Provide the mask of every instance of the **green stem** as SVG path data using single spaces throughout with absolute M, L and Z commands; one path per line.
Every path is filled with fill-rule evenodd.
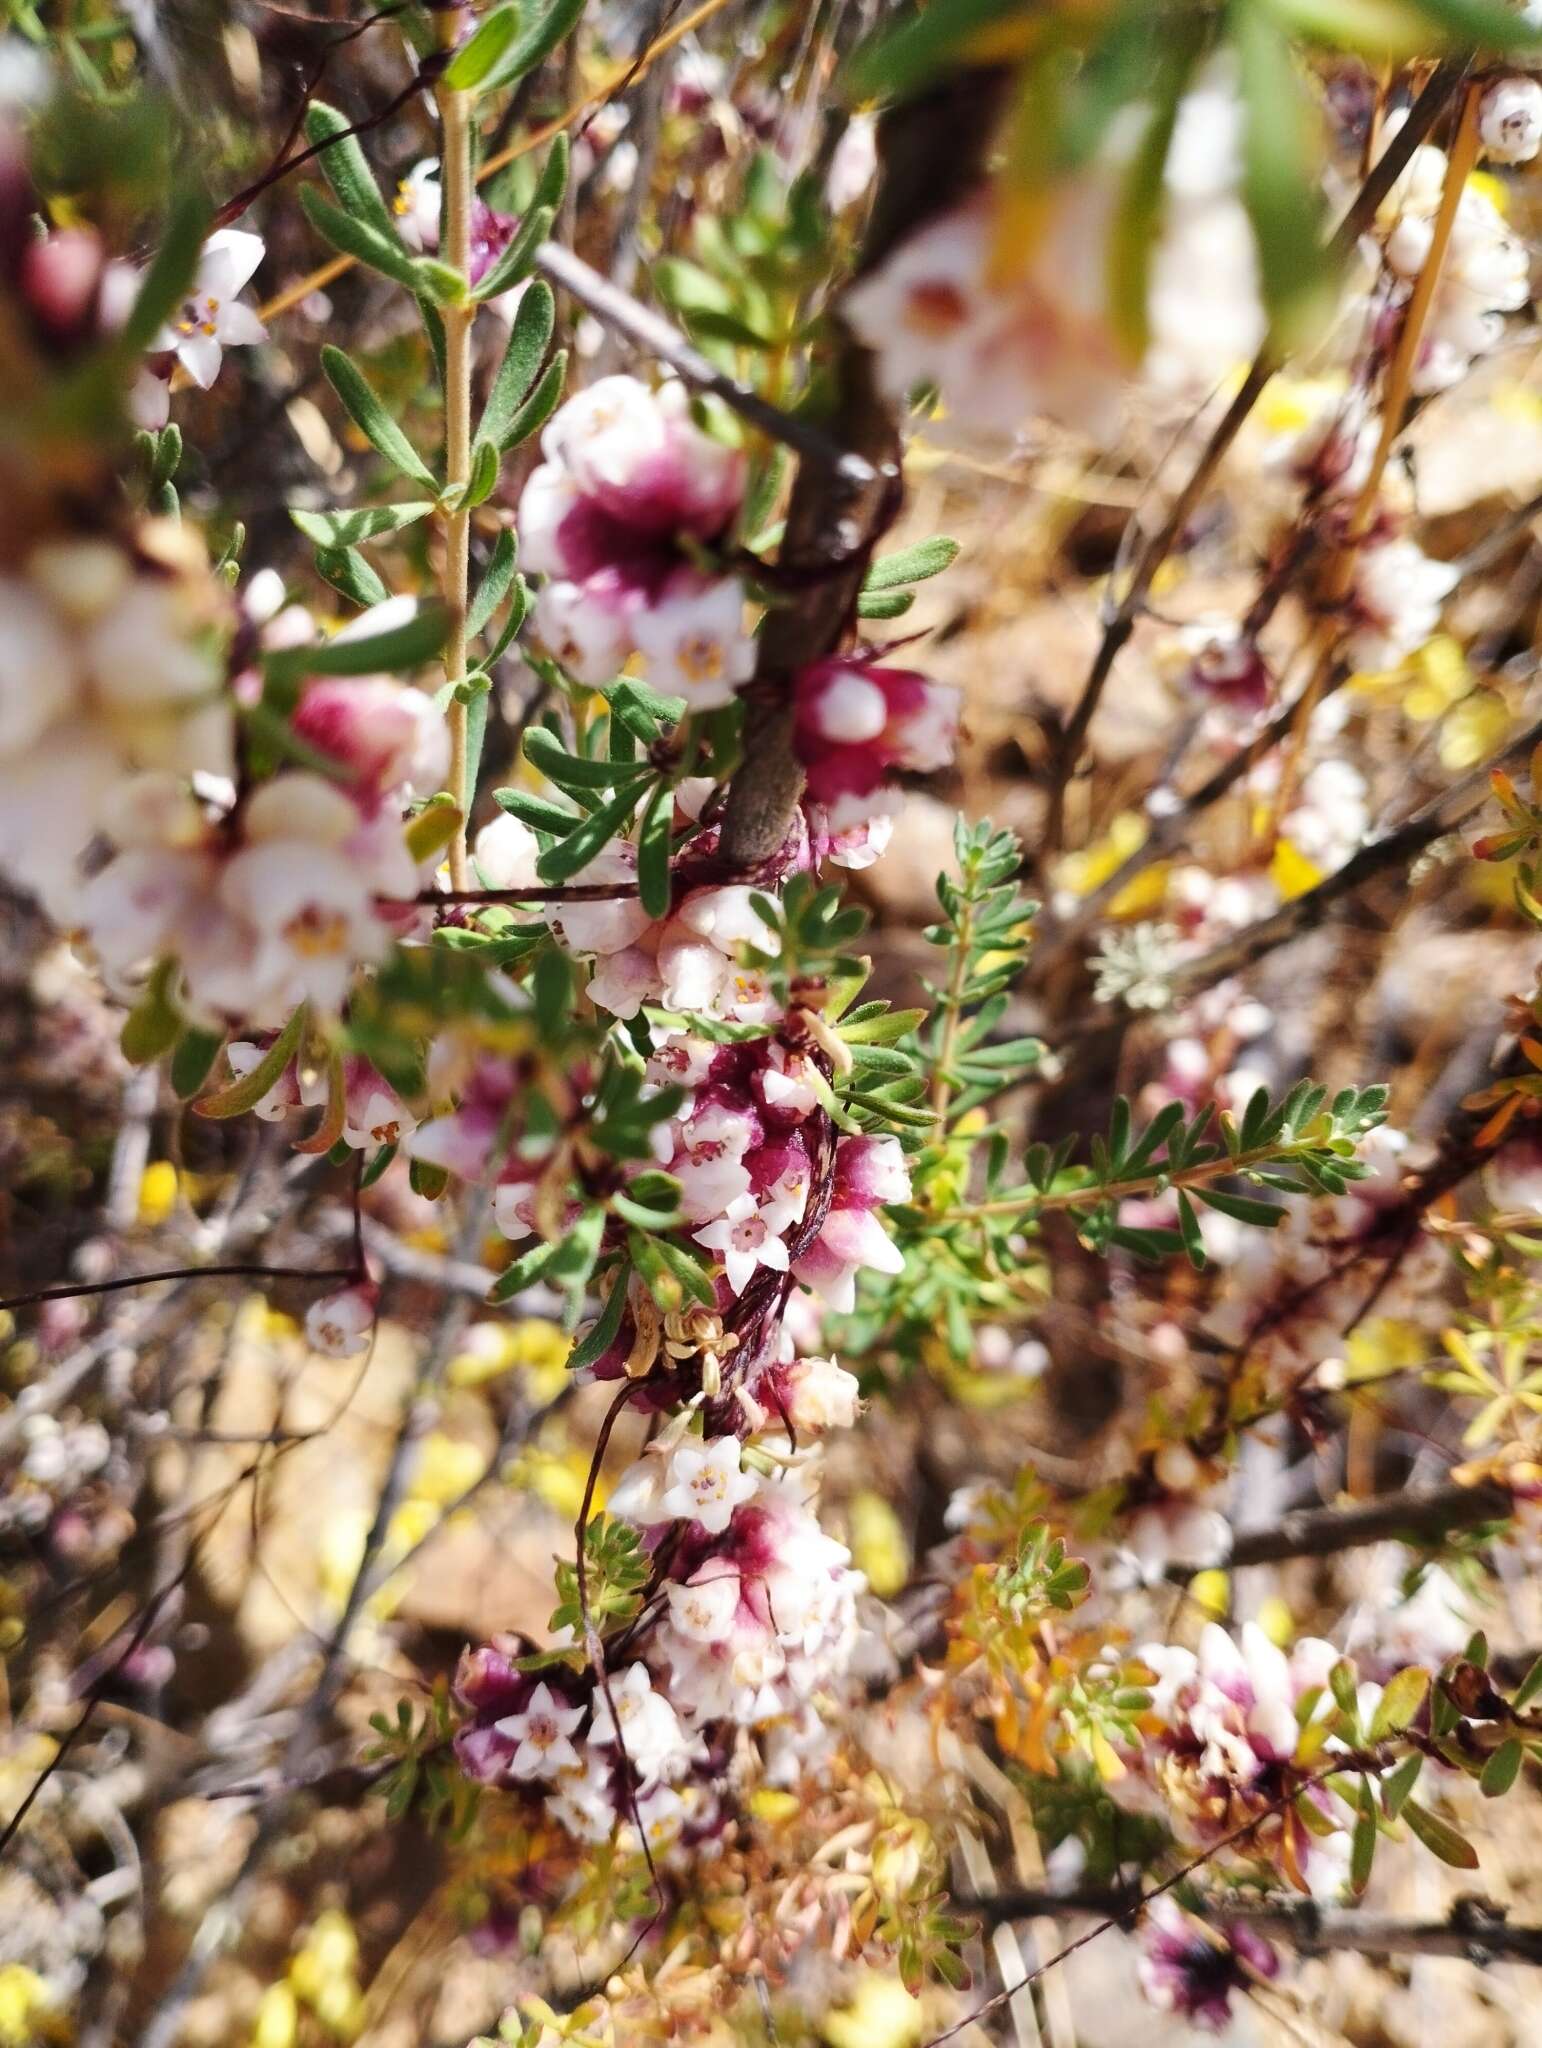
M 446 484 L 450 489 L 468 484 L 471 468 L 471 332 L 477 308 L 469 297 L 470 247 L 474 184 L 468 95 L 440 83 L 435 95 L 440 118 L 444 222 L 440 259 L 467 281 L 468 296 L 464 303 L 443 307 L 445 342 Z M 443 657 L 446 683 L 457 684 L 466 678 L 466 620 L 468 600 L 470 512 L 463 502 L 446 516 L 443 592 L 451 623 Z M 474 792 L 467 788 L 467 706 L 452 697 L 447 713 L 451 747 L 449 788 L 462 817 L 448 852 L 453 887 L 468 888 L 467 826 Z M 448 7 L 437 16 L 441 40 L 453 45 L 460 23 L 460 9 Z
M 956 925 L 953 962 L 948 988 L 943 1000 L 944 1013 L 936 1058 L 930 1105 L 941 1132 L 952 1091 L 950 1071 L 962 1018 L 963 993 L 968 978 L 974 904 L 967 901 L 960 904 Z
M 1275 1147 L 1258 1147 L 1233 1157 L 1228 1154 L 1174 1171 L 1161 1169 L 1123 1181 L 1087 1184 L 1081 1187 L 1044 1192 L 1032 1187 L 984 1202 L 952 1209 L 938 1220 L 942 1223 L 1015 1215 L 1030 1211 L 1062 1210 L 1200 1185 L 1267 1163 L 1289 1163 L 1295 1154 Z

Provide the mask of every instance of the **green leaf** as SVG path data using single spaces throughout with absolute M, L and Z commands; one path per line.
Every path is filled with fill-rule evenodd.
M 307 1006 L 303 1004 L 296 1009 L 263 1058 L 248 1074 L 236 1078 L 213 1094 L 194 1102 L 193 1109 L 201 1116 L 222 1120 L 249 1112 L 277 1082 L 297 1052 L 303 1040 L 308 1015 Z
M 1196 1187 L 1194 1193 L 1201 1202 L 1232 1219 L 1257 1227 L 1274 1229 L 1284 1220 L 1286 1212 L 1282 1206 L 1217 1190 L 1211 1187 Z
M 523 752 L 532 765 L 560 788 L 600 790 L 616 787 L 621 780 L 634 781 L 639 772 L 635 766 L 620 764 L 609 758 L 596 759 L 570 754 L 555 734 L 543 727 L 534 727 L 524 735 Z
M 317 570 L 331 586 L 363 610 L 384 601 L 391 595 L 388 588 L 370 563 L 353 548 L 319 549 L 315 558 Z
M 1321 168 L 1321 118 L 1305 91 L 1290 43 L 1273 20 L 1256 4 L 1234 9 L 1230 16 L 1240 60 L 1242 93 L 1246 112 L 1243 193 L 1257 241 L 1264 301 L 1281 341 L 1293 346 L 1304 340 L 1324 309 L 1327 275 L 1322 233 Z
M 951 538 L 939 535 L 892 554 L 880 558 L 871 565 L 863 586 L 865 592 L 890 590 L 934 577 L 948 568 L 960 553 L 960 544 Z
M 186 295 L 196 273 L 209 212 L 202 195 L 192 191 L 175 204 L 158 249 L 142 281 L 132 307 L 117 340 L 124 357 L 135 358 L 149 348 L 158 331 Z
M 1416 1752 L 1404 1760 L 1382 1780 L 1383 1809 L 1389 1821 L 1397 1819 L 1422 1771 L 1424 1758 Z
M 1377 1841 L 1377 1823 L 1373 1792 L 1369 1780 L 1361 1780 L 1358 1809 L 1352 1836 L 1350 1871 L 1350 1889 L 1356 1897 L 1363 1895 L 1370 1879 Z
M 513 581 L 517 556 L 517 543 L 512 529 L 505 528 L 500 531 L 486 570 L 468 608 L 466 632 L 468 638 L 473 638 L 482 631 L 503 601 Z
M 1196 1271 L 1204 1271 L 1207 1261 L 1200 1228 L 1194 1207 L 1186 1191 L 1179 1189 L 1177 1202 L 1181 1235 L 1185 1251 L 1191 1264 Z
M 532 437 L 546 423 L 559 402 L 565 380 L 568 357 L 567 350 L 559 350 L 553 357 L 530 396 L 514 412 L 505 428 L 499 445 L 505 453 Z
M 150 976 L 143 993 L 121 1027 L 120 1048 L 125 1059 L 133 1066 L 144 1066 L 157 1059 L 175 1043 L 182 1029 L 182 1020 L 171 999 L 171 990 L 176 978 L 176 963 L 171 959 L 158 964 Z
M 500 451 L 492 441 L 478 438 L 472 450 L 470 473 L 462 502 L 466 509 L 473 509 L 485 502 L 497 485 L 501 462 Z
M 494 801 L 503 809 L 537 830 L 562 836 L 572 830 L 577 822 L 576 814 L 544 798 L 514 788 L 504 788 L 493 791 Z
M 1149 339 L 1148 304 L 1152 258 L 1159 240 L 1166 193 L 1165 175 L 1180 104 L 1199 51 L 1198 24 L 1192 18 L 1163 41 L 1155 93 L 1140 141 L 1123 173 L 1106 247 L 1105 264 L 1109 309 L 1114 329 L 1133 362 L 1144 356 Z
M 380 1147 L 360 1176 L 358 1185 L 361 1192 L 373 1187 L 389 1168 L 397 1156 L 399 1147 L 395 1141 Z
M 307 187 L 301 191 L 301 205 L 313 227 L 328 243 L 405 287 L 416 295 L 423 289 L 424 279 L 417 263 L 394 235 L 330 203 L 315 188 Z
M 973 61 L 972 50 L 982 50 L 981 61 L 1008 62 L 1028 51 L 1040 27 L 1037 9 L 1024 7 L 1021 0 L 935 0 L 917 13 L 907 13 L 897 26 L 883 28 L 857 49 L 843 83 L 847 99 L 857 101 L 892 96 L 903 97 L 928 85 L 955 67 Z
M 1542 1655 L 1539 1655 L 1534 1661 L 1511 1700 L 1512 1711 L 1519 1712 L 1523 1710 L 1542 1692 Z
M 662 918 L 668 915 L 671 898 L 670 862 L 675 791 L 667 783 L 660 783 L 650 797 L 642 819 L 638 843 L 638 879 L 641 904 L 651 918 Z
M 1469 1841 L 1426 1808 L 1410 1798 L 1404 1802 L 1402 1813 L 1413 1833 L 1427 1849 L 1441 1861 L 1455 1868 L 1472 1870 L 1479 1867 L 1479 1856 Z
M 555 217 L 555 207 L 532 207 L 526 215 L 512 240 L 474 288 L 472 295 L 479 302 L 501 295 L 528 274 L 541 243 L 547 239 Z
M 484 93 L 512 84 L 536 68 L 575 28 L 583 12 L 584 0 L 547 0 L 546 6 L 536 5 L 520 33 L 481 82 Z
M 1369 1741 L 1374 1745 L 1410 1726 L 1422 1706 L 1429 1687 L 1429 1673 L 1421 1668 L 1410 1666 L 1399 1671 L 1389 1680 L 1374 1711 L 1368 1734 Z
M 205 1032 L 190 1028 L 183 1032 L 174 1051 L 170 1068 L 171 1084 L 179 1099 L 186 1100 L 195 1095 L 205 1082 L 225 1042 L 224 1034 Z
M 443 75 L 445 84 L 454 91 L 472 91 L 480 87 L 513 46 L 520 33 L 521 13 L 517 4 L 499 6 L 484 17 L 472 35 L 459 48 Z
M 1263 0 L 1293 34 L 1374 57 L 1400 58 L 1431 54 L 1432 42 L 1442 35 L 1458 46 L 1474 45 L 1496 49 L 1533 45 L 1540 39 L 1538 29 L 1497 0 Z
M 300 676 L 345 676 L 397 673 L 422 666 L 441 652 L 448 626 L 448 616 L 440 604 L 425 604 L 403 623 L 378 633 L 331 640 L 314 645 L 281 650 L 267 658 L 266 674 L 281 683 Z
M 317 545 L 329 549 L 347 547 L 359 541 L 399 532 L 416 523 L 435 509 L 433 501 L 408 501 L 396 504 L 330 512 L 315 512 L 291 508 L 290 516 L 296 527 Z
M 555 295 L 544 279 L 535 279 L 520 298 L 505 353 L 477 430 L 479 439 L 489 440 L 502 449 L 508 445 L 506 437 L 518 410 L 534 384 L 552 338 L 555 325 Z
M 306 136 L 312 147 L 324 145 L 317 160 L 345 213 L 375 230 L 388 241 L 397 241 L 395 225 L 357 136 L 344 133 L 350 125 L 343 113 L 321 101 L 312 101 L 306 113 Z
M 629 1269 L 624 1263 L 616 1272 L 600 1314 L 592 1328 L 575 1346 L 568 1360 L 568 1368 L 573 1371 L 583 1370 L 593 1364 L 612 1344 L 619 1330 L 626 1299 Z
M 1510 1791 L 1518 1777 L 1524 1757 L 1523 1745 L 1518 1738 L 1510 1737 L 1486 1761 L 1479 1778 L 1480 1789 L 1484 1797 L 1491 1798 L 1502 1796 Z
M 914 603 L 913 592 L 902 592 L 862 594 L 857 599 L 856 614 L 859 618 L 885 620 L 900 617 L 910 610 Z
M 323 344 L 320 355 L 325 374 L 352 419 L 369 442 L 401 473 L 431 491 L 437 492 L 437 482 L 400 427 L 393 420 L 358 368 L 340 348 Z
M 535 1245 L 513 1261 L 494 1282 L 487 1297 L 490 1303 L 501 1303 L 544 1277 L 559 1248 L 539 1239 Z

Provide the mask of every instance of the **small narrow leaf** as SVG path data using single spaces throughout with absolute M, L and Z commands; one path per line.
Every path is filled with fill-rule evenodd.
M 205 1117 L 223 1120 L 248 1112 L 267 1094 L 280 1078 L 302 1044 L 307 1020 L 307 1008 L 303 1003 L 292 1015 L 261 1061 L 247 1074 L 234 1079 L 224 1087 L 193 1103 L 196 1113 Z
M 1523 1746 L 1518 1738 L 1510 1737 L 1486 1761 L 1479 1779 L 1480 1790 L 1485 1798 L 1501 1797 L 1510 1791 L 1518 1777 L 1524 1756 Z
M 934 577 L 948 568 L 960 553 L 960 544 L 952 538 L 939 535 L 877 560 L 869 570 L 863 586 L 864 592 L 887 591 Z
M 350 546 L 356 542 L 402 531 L 435 510 L 433 502 L 425 500 L 331 512 L 313 512 L 291 508 L 290 516 L 297 528 L 321 548 L 334 549 Z
M 1476 1869 L 1480 1866 L 1477 1852 L 1469 1841 L 1426 1808 L 1410 1798 L 1405 1801 L 1402 1812 L 1411 1830 L 1424 1846 L 1442 1862 L 1459 1869 Z
M 459 48 L 444 74 L 444 83 L 454 91 L 472 91 L 483 85 L 488 76 L 505 57 L 520 34 L 521 14 L 518 5 L 508 4 L 496 8 L 484 17 L 472 35 Z
M 301 205 L 313 227 L 327 242 L 417 294 L 424 286 L 418 265 L 393 234 L 372 225 L 367 220 L 334 205 L 312 186 L 301 191 Z
M 675 792 L 668 784 L 661 783 L 654 791 L 644 812 L 639 834 L 638 869 L 639 894 L 642 906 L 652 918 L 662 918 L 668 915 L 671 898 L 670 861 Z
M 396 424 L 355 364 L 340 348 L 327 344 L 321 348 L 321 360 L 325 374 L 352 419 L 369 442 L 402 474 L 430 491 L 437 491 L 437 482 L 400 427 Z
M 560 350 L 553 357 L 532 393 L 514 412 L 503 432 L 499 445 L 505 454 L 529 439 L 544 426 L 558 404 L 565 380 L 568 359 L 567 350 Z
M 517 554 L 517 545 L 512 529 L 505 528 L 500 531 L 486 570 L 468 609 L 466 628 L 468 638 L 474 637 L 482 631 L 503 601 L 513 581 Z
M 306 136 L 312 147 L 322 146 L 317 162 L 347 214 L 371 227 L 388 240 L 397 240 L 393 219 L 366 158 L 359 138 L 346 132 L 350 124 L 342 113 L 322 101 L 312 101 L 306 113 Z
M 504 357 L 492 387 L 478 429 L 478 438 L 490 440 L 499 447 L 507 446 L 506 435 L 516 413 L 534 385 L 555 328 L 555 298 L 545 279 L 534 279 L 519 301 Z

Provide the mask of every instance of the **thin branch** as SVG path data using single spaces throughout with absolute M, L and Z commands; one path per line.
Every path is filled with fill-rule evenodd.
M 1227 452 L 1283 359 L 1274 342 L 1268 341 L 1253 363 L 1232 402 L 1212 432 L 1194 468 L 1174 500 L 1160 528 L 1142 550 L 1124 595 L 1108 618 L 1086 682 L 1052 754 L 1050 804 L 1044 835 L 1046 852 L 1057 852 L 1063 838 L 1065 793 L 1085 739 L 1119 654 L 1130 638 L 1157 573 L 1178 542 Z M 1348 254 L 1460 86 L 1467 67 L 1447 64 L 1434 71 L 1399 132 L 1371 171 L 1329 243 L 1330 258 L 1336 262 Z
M 1422 807 L 1412 818 L 1363 844 L 1339 869 L 1268 916 L 1234 934 L 1181 969 L 1174 986 L 1186 994 L 1203 989 L 1244 970 L 1270 952 L 1319 927 L 1334 906 L 1381 872 L 1411 864 L 1423 851 L 1458 826 L 1488 798 L 1490 774 L 1510 760 L 1527 757 L 1542 738 L 1542 720 L 1537 720 L 1511 740 L 1501 751 Z
M 199 1265 L 124 1276 L 97 1282 L 76 1282 L 47 1287 L 0 1301 L 0 1311 L 8 1311 L 52 1300 L 104 1294 L 170 1281 L 187 1281 L 223 1277 L 254 1277 L 319 1282 L 346 1282 L 358 1280 L 362 1275 L 354 1268 L 312 1268 L 270 1265 L 259 1262 L 236 1262 L 225 1264 Z
M 1305 1956 L 1334 1950 L 1379 1955 L 1452 1956 L 1481 1966 L 1498 1960 L 1542 1965 L 1542 1926 L 1507 1921 L 1504 1908 L 1473 1897 L 1459 1900 L 1445 1919 L 1424 1921 L 1346 1909 L 1330 1909 L 1304 1898 L 1260 1901 L 1240 1896 L 1183 1902 L 1196 1916 L 1220 1925 L 1241 1923 L 1261 1934 L 1285 1940 Z M 1130 1898 L 1118 1892 L 1060 1892 L 1050 1889 L 1017 1888 L 977 1897 L 954 1895 L 951 1903 L 961 1911 L 975 1914 L 988 1924 L 1047 1915 L 1119 1918 L 1131 1912 Z
M 783 411 L 711 363 L 669 320 L 602 275 L 570 250 L 548 241 L 536 251 L 535 267 L 552 283 L 563 289 L 605 326 L 621 334 L 694 387 L 715 396 L 759 430 L 835 476 L 854 491 L 873 487 L 880 472 L 863 454 L 847 448 L 815 424 Z
M 1501 1487 L 1484 1484 L 1469 1486 L 1453 1484 L 1421 1492 L 1399 1492 L 1346 1508 L 1327 1508 L 1286 1512 L 1277 1523 L 1235 1536 L 1228 1554 L 1214 1561 L 1214 1569 L 1231 1570 L 1307 1557 L 1331 1557 L 1348 1550 L 1397 1539 L 1418 1543 L 1435 1543 L 1456 1530 L 1508 1519 L 1515 1507 L 1512 1495 Z M 1171 1583 L 1184 1584 L 1209 1566 L 1172 1564 L 1164 1574 Z

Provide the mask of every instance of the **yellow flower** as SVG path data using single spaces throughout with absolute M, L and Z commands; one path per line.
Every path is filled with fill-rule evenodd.
M 1270 877 L 1279 891 L 1283 900 L 1288 901 L 1306 893 L 1323 879 L 1323 872 L 1287 839 L 1281 838 L 1276 841 L 1270 865 Z
M 5 2048 L 29 2048 L 37 2037 L 34 2026 L 34 2017 L 49 2010 L 52 2001 L 47 1985 L 41 1977 L 19 1962 L 0 1967 L 0 2043 Z
M 892 1506 L 875 1491 L 859 1492 L 850 1503 L 850 1546 L 856 1567 L 864 1573 L 874 1593 L 881 1598 L 893 1597 L 908 1582 L 911 1568 L 910 1547 L 901 1524 Z
M 473 1443 L 435 1431 L 428 1436 L 421 1445 L 408 1487 L 410 1499 L 445 1507 L 457 1499 L 485 1473 L 488 1461 L 484 1453 Z
M 898 1978 L 875 1971 L 864 1971 L 846 2007 L 828 2014 L 821 2024 L 821 2033 L 830 2048 L 914 2048 L 923 2034 L 923 2005 L 906 1990 Z
M 165 1222 L 175 1208 L 179 1186 L 177 1170 L 172 1161 L 160 1160 L 147 1165 L 141 1177 L 138 1201 L 138 1221 L 150 1228 Z
M 1083 850 L 1063 856 L 1055 865 L 1053 875 L 1054 885 L 1078 896 L 1088 895 L 1110 877 L 1144 842 L 1149 833 L 1147 823 L 1138 812 L 1126 811 L 1116 816 L 1106 834 Z
M 286 1983 L 277 1983 L 266 1988 L 260 2001 L 252 2036 L 252 2048 L 292 2048 L 298 2036 L 299 2016 L 298 2003 L 294 1993 Z
M 1454 708 L 1442 727 L 1438 748 L 1440 764 L 1449 771 L 1460 771 L 1475 765 L 1497 749 L 1511 729 L 1512 720 L 1509 708 L 1497 693 L 1481 690 L 1475 692 Z

